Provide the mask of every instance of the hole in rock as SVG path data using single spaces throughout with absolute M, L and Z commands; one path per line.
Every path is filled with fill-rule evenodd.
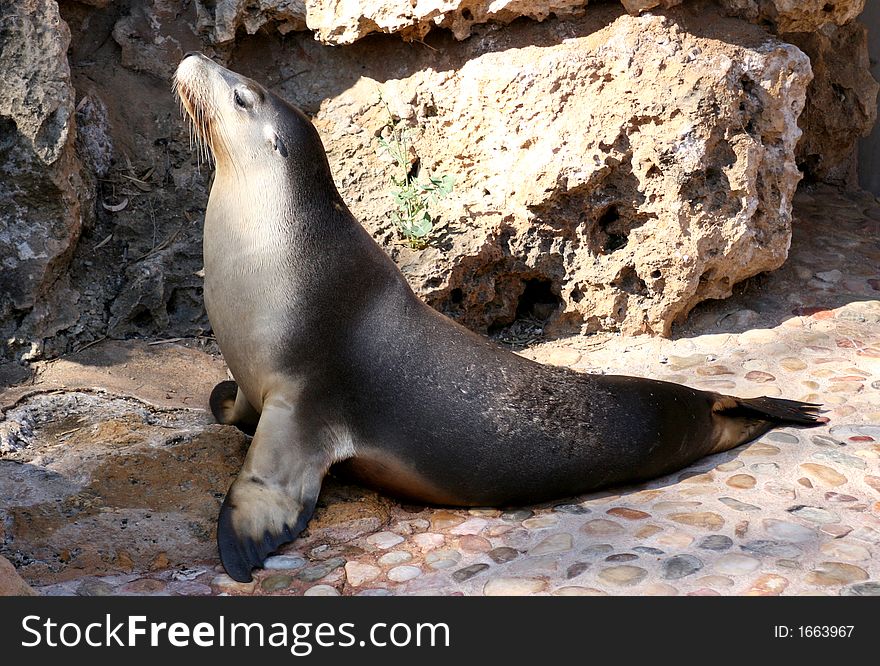
M 545 322 L 554 314 L 561 304 L 561 299 L 558 294 L 554 292 L 553 284 L 550 280 L 535 278 L 526 281 L 524 290 L 518 301 L 516 313 L 516 318 L 531 317 Z
M 620 220 L 620 215 L 617 207 L 612 205 L 605 210 L 597 222 L 599 229 L 604 232 L 606 237 L 603 246 L 604 252 L 609 254 L 626 246 L 628 241 L 628 235 L 622 231 L 611 227 Z

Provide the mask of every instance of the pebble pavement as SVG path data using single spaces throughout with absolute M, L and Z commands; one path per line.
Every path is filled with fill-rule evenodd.
M 38 588 L 42 594 L 227 595 L 695 595 L 880 595 L 880 245 L 880 203 L 870 195 L 821 189 L 797 194 L 791 258 L 780 271 L 747 281 L 732 298 L 699 306 L 671 340 L 653 338 L 579 337 L 533 346 L 522 353 L 541 361 L 585 371 L 638 374 L 743 396 L 780 396 L 825 404 L 830 423 L 815 429 L 780 428 L 742 448 L 707 458 L 678 473 L 646 483 L 525 508 L 452 509 L 393 504 L 378 529 L 370 521 L 313 530 L 269 559 L 250 584 L 235 583 L 213 562 L 192 564 L 192 568 L 77 579 Z

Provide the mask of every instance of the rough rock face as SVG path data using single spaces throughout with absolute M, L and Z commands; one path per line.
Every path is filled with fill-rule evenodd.
M 4 22 L 4 53 L 19 58 L 1 71 L 35 87 L 5 99 L 46 100 L 45 81 L 61 81 L 64 94 L 51 95 L 72 119 L 59 128 L 59 157 L 48 165 L 34 154 L 31 140 L 4 115 L 0 157 L 22 169 L 2 183 L 16 204 L 0 211 L 0 261 L 6 267 L 34 267 L 10 272 L 17 300 L 0 290 L 1 358 L 56 355 L 103 337 L 197 337 L 209 329 L 201 296 L 201 227 L 211 168 L 197 166 L 167 82 L 182 53 L 198 48 L 266 84 L 316 117 L 346 199 L 397 259 L 422 296 L 479 330 L 502 326 L 518 315 L 535 315 L 556 330 L 664 330 L 697 299 L 723 295 L 734 280 L 779 264 L 785 251 L 788 189 L 792 181 L 788 147 L 804 76 L 798 64 L 791 81 L 773 79 L 795 55 L 740 19 L 719 22 L 716 5 L 690 0 L 668 11 L 668 22 L 651 29 L 658 47 L 622 28 L 589 38 L 628 9 L 650 23 L 676 0 L 643 0 L 589 4 L 582 19 L 556 19 L 583 10 L 584 2 L 424 3 L 375 2 L 368 11 L 390 16 L 398 5 L 407 19 L 443 10 L 421 24 L 403 21 L 398 35 L 374 34 L 341 48 L 323 48 L 304 28 L 316 11 L 349 12 L 348 3 L 275 1 L 174 3 L 167 0 L 132 3 L 62 2 L 62 15 L 73 31 L 66 72 L 66 29 L 42 30 L 48 18 Z M 810 179 L 839 181 L 852 153 L 841 148 L 871 122 L 871 83 L 850 51 L 864 48 L 851 24 L 838 27 L 855 3 L 828 3 L 823 34 L 798 43 L 827 64 L 813 85 L 820 100 L 799 122 L 805 134 L 797 160 Z M 424 172 L 456 175 L 455 192 L 434 209 L 447 227 L 431 249 L 418 253 L 400 245 L 389 224 L 388 165 L 373 136 L 389 119 L 377 100 L 380 89 L 392 105 L 397 126 L 410 125 Z M 665 88 L 646 81 L 658 62 L 641 63 L 652 48 L 685 69 L 680 81 L 660 71 Z M 52 1 L 4 4 L 5 11 L 56 15 Z M 685 114 L 671 117 L 676 105 L 699 119 L 685 144 L 668 132 L 685 131 Z M 718 210 L 698 202 L 702 170 L 718 201 Z M 522 109 L 512 100 L 520 91 L 492 83 L 493 68 L 526 96 Z M 837 92 L 843 86 L 843 111 L 823 116 Z M 427 24 L 447 26 L 409 44 L 400 35 L 418 36 Z M 813 4 L 774 2 L 778 16 Z M 356 34 L 375 32 L 375 22 L 358 16 Z M 740 14 L 772 3 L 730 3 Z M 766 66 L 769 77 L 750 90 L 746 83 Z M 781 130 L 767 125 L 776 108 L 783 109 Z M 645 238 L 658 232 L 656 254 L 649 256 Z M 731 182 L 739 189 L 722 205 L 720 194 Z M 326 29 L 344 34 L 348 28 L 327 18 Z M 691 226 L 704 230 L 692 238 L 674 229 Z M 23 239 L 38 257 L 22 260 Z M 53 110 L 34 111 L 34 128 Z M 49 42 L 23 37 L 25 27 Z M 541 123 L 564 138 L 533 129 Z M 536 19 L 503 23 L 516 14 Z M 641 83 L 625 91 L 628 75 Z M 635 58 L 616 67 L 612 57 Z M 14 222 L 23 206 L 29 217 Z M 613 31 L 621 41 L 604 44 Z
M 867 30 L 859 22 L 854 21 L 840 27 L 831 23 L 813 32 L 783 34 L 784 39 L 798 46 L 810 57 L 814 76 L 807 93 L 807 103 L 798 123 L 805 132 L 797 150 L 798 163 L 810 179 L 853 188 L 857 186 L 856 161 L 856 146 L 859 138 L 868 134 L 876 121 L 878 84 L 870 74 L 867 41 Z
M 15 3 L 3 3 L 0 12 L 0 84 L 3 90 L 0 108 L 0 193 L 0 337 L 28 353 L 29 341 L 14 337 L 19 325 L 38 333 L 37 337 L 47 337 L 70 322 L 71 312 L 60 305 L 69 295 L 62 277 L 83 225 L 83 211 L 89 211 L 94 196 L 92 187 L 80 179 L 80 167 L 74 151 L 75 121 L 74 95 L 66 53 L 70 39 L 69 29 L 60 17 L 56 3 L 39 0 L 26 0 Z
M 398 33 L 406 40 L 420 40 L 433 28 L 448 28 L 458 40 L 466 39 L 472 33 L 474 26 L 486 23 L 508 24 L 521 16 L 540 21 L 552 15 L 563 18 L 581 15 L 587 8 L 588 0 L 388 0 L 372 3 L 346 2 L 339 0 L 224 0 L 213 2 L 198 0 L 199 27 L 215 45 L 233 40 L 239 27 L 252 34 L 264 26 L 272 24 L 280 33 L 309 29 L 323 43 L 338 45 L 349 44 L 371 33 Z M 779 32 L 797 32 L 812 31 L 828 23 L 843 25 L 861 13 L 865 0 L 720 0 L 720 5 L 733 15 L 774 27 Z M 665 9 L 681 4 L 684 0 L 621 0 L 626 11 L 634 15 L 647 11 Z
M 283 34 L 296 30 L 310 29 L 316 38 L 327 44 L 342 45 L 351 43 L 371 33 L 399 33 L 405 40 L 420 40 L 433 28 L 450 29 L 457 39 L 464 39 L 472 33 L 472 26 L 489 22 L 506 24 L 520 17 L 543 20 L 550 16 L 569 17 L 583 13 L 586 0 L 398 0 L 375 3 L 354 3 L 337 0 L 261 0 L 257 3 L 244 0 L 221 0 L 216 3 L 199 2 L 199 27 L 208 34 L 213 43 L 223 43 L 233 40 L 239 26 L 252 34 L 265 25 L 272 24 Z
M 205 425 L 205 413 L 181 410 L 155 411 L 134 400 L 84 392 L 42 394 L 28 398 L 7 412 L 4 426 L 0 481 L 4 502 L 0 512 L 0 523 L 6 525 L 2 549 L 29 581 L 60 580 L 83 572 L 125 571 L 130 568 L 165 567 L 215 557 L 214 531 L 220 500 L 242 464 L 247 439 L 233 428 Z
M 121 18 L 113 27 L 113 38 L 121 47 L 121 61 L 124 67 L 137 71 L 147 71 L 169 81 L 176 66 L 186 52 L 201 49 L 199 41 L 190 28 L 190 22 L 194 19 L 192 7 L 181 7 L 181 3 L 174 0 L 152 0 L 144 3 L 134 3 L 129 14 Z M 270 20 L 274 13 L 264 7 L 264 22 Z M 222 5 L 217 12 L 224 11 Z M 202 5 L 198 5 L 196 9 L 202 9 Z
M 33 596 L 37 594 L 21 577 L 10 562 L 5 558 L 0 555 L 0 596 Z
M 777 32 L 807 32 L 815 30 L 829 23 L 843 25 L 858 16 L 864 8 L 865 0 L 721 0 L 722 5 L 733 14 L 752 21 L 773 25 Z
M 768 37 L 762 30 L 719 18 L 712 31 L 658 16 L 611 16 L 598 10 L 552 31 L 525 28 L 513 38 L 504 33 L 468 45 L 454 55 L 431 59 L 435 65 L 385 83 L 380 92 L 394 114 L 415 127 L 416 152 L 429 173 L 451 173 L 456 179 L 455 193 L 441 206 L 444 229 L 435 247 L 419 252 L 395 247 L 396 259 L 421 296 L 474 329 L 488 330 L 511 323 L 518 315 L 534 314 L 555 332 L 613 330 L 664 334 L 700 300 L 726 297 L 735 282 L 783 263 L 790 239 L 790 202 L 800 175 L 794 163 L 794 148 L 800 133 L 797 124 L 810 74 L 809 62 L 799 50 Z M 386 212 L 392 205 L 381 162 L 365 170 L 362 163 L 379 152 L 375 137 L 389 120 L 375 83 L 362 81 L 322 107 L 316 118 L 347 200 L 373 233 L 389 242 Z

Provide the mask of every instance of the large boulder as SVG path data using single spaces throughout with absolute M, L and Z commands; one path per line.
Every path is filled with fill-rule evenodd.
M 858 16 L 864 8 L 865 0 L 719 0 L 729 13 L 756 22 L 773 26 L 777 32 L 808 32 L 816 30 L 828 24 L 843 25 Z
M 0 522 L 4 527 L 0 547 L 32 584 L 63 580 L 85 574 L 120 573 L 183 565 L 216 557 L 215 526 L 221 499 L 241 466 L 247 445 L 245 436 L 230 427 L 211 425 L 202 410 L 156 408 L 134 399 L 89 390 L 44 392 L 24 399 L 8 410 L 0 427 Z
M 587 0 L 386 0 L 370 3 L 345 2 L 338 0 L 198 0 L 199 28 L 213 44 L 232 42 L 240 28 L 252 35 L 265 26 L 272 26 L 284 35 L 292 31 L 311 30 L 322 43 L 338 45 L 349 44 L 371 33 L 396 33 L 408 40 L 419 40 L 434 28 L 448 29 L 459 41 L 471 35 L 475 26 L 487 23 L 508 24 L 521 17 L 541 21 L 551 16 L 567 18 L 596 10 L 587 7 Z M 860 14 L 865 0 L 720 0 L 720 4 L 729 14 L 772 27 L 779 32 L 798 32 L 813 31 L 828 23 L 843 25 Z M 681 4 L 684 0 L 621 0 L 623 7 L 631 14 L 667 9 Z
M 727 297 L 736 282 L 783 264 L 791 234 L 790 201 L 800 177 L 793 151 L 801 132 L 797 125 L 811 71 L 804 53 L 745 23 L 716 17 L 695 22 L 691 15 L 632 17 L 612 8 L 595 8 L 578 20 L 547 25 L 523 24 L 467 41 L 456 47 L 436 41 L 437 52 L 418 51 L 393 72 L 366 67 L 366 74 L 386 77 L 382 83 L 365 78 L 322 105 L 314 121 L 323 135 L 342 193 L 362 221 L 387 246 L 414 287 L 429 303 L 474 329 L 486 331 L 510 324 L 519 315 L 537 315 L 554 332 L 670 333 L 672 325 L 703 299 Z M 431 248 L 412 251 L 389 230 L 388 213 L 395 206 L 377 138 L 389 122 L 389 108 L 397 126 L 408 124 L 422 171 L 455 177 L 455 192 L 436 208 L 442 229 Z M 377 62 L 392 57 L 371 44 Z
M 37 593 L 23 580 L 14 567 L 6 558 L 0 556 L 0 596 L 35 596 Z
M 67 289 L 64 274 L 94 198 L 94 186 L 82 179 L 80 163 L 75 153 L 75 99 L 67 56 L 70 33 L 53 0 L 25 0 L 0 5 L 0 139 L 0 227 L 0 336 L 7 343 L 0 354 L 3 358 L 11 349 L 24 356 L 41 351 L 39 341 L 75 321 L 75 312 L 71 307 L 77 296 Z
M 854 188 L 858 185 L 856 166 L 856 148 L 859 138 L 868 134 L 876 121 L 878 85 L 870 73 L 866 27 L 856 21 L 840 26 L 830 22 L 816 31 L 784 34 L 783 38 L 801 48 L 810 58 L 814 76 L 807 93 L 807 103 L 799 122 L 804 133 L 797 149 L 797 161 L 809 179 Z

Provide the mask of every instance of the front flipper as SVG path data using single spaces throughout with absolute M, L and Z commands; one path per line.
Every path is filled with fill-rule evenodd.
M 299 423 L 292 407 L 282 399 L 269 399 L 264 405 L 258 426 L 241 471 L 227 493 L 220 511 L 217 535 L 221 561 L 229 576 L 238 581 L 251 581 L 251 570 L 262 565 L 267 555 L 283 544 L 293 540 L 304 528 L 313 514 L 323 478 L 332 461 L 319 440 L 319 433 L 310 431 Z

